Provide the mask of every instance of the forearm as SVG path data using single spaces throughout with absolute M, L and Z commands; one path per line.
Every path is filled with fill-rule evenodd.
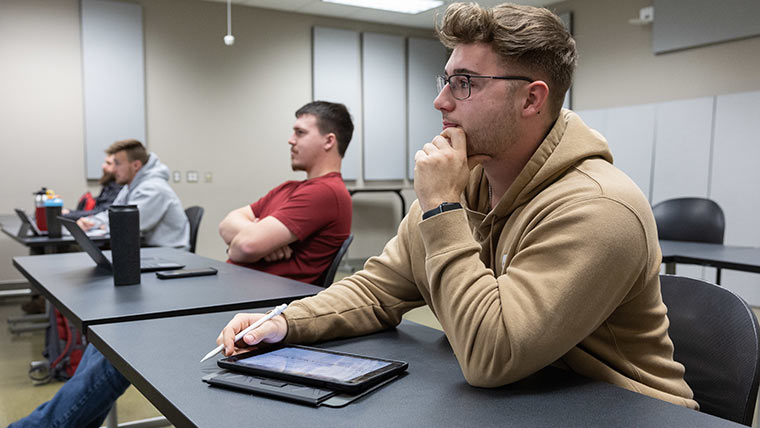
M 271 254 L 284 246 L 296 241 L 298 239 L 284 224 L 274 217 L 268 216 L 256 222 L 250 222 L 238 232 L 229 244 L 229 256 L 232 261 L 240 263 L 254 263 Z
M 485 266 L 479 257 L 480 245 L 473 239 L 465 220 L 453 218 L 465 215 L 461 209 L 450 212 L 439 214 L 420 227 L 426 249 L 425 269 L 430 295 L 430 305 L 435 308 L 436 315 L 453 349 L 467 381 L 475 386 L 496 386 L 487 382 L 502 384 L 519 379 L 519 374 L 511 367 L 513 347 L 511 342 L 510 327 L 505 325 L 497 280 L 493 271 Z M 446 230 L 446 234 L 437 233 L 431 229 Z M 516 379 L 510 377 L 516 374 Z
M 256 218 L 251 211 L 250 217 L 243 214 L 240 209 L 238 209 L 229 213 L 219 225 L 219 233 L 225 243 L 229 246 L 237 234 L 247 226 L 256 221 Z
M 108 216 L 108 211 L 104 211 L 91 216 L 83 217 L 92 222 L 94 223 L 94 227 L 99 227 L 104 224 L 108 224 L 109 219 Z
M 397 236 L 388 243 L 380 256 L 371 258 L 362 270 L 334 284 L 316 296 L 295 302 L 285 312 L 289 328 L 287 340 L 296 343 L 307 343 L 341 337 L 355 336 L 393 327 L 399 323 L 404 313 L 425 303 L 412 278 L 411 269 L 403 237 Z M 404 228 L 405 220 L 399 229 Z
M 238 263 L 255 263 L 267 255 L 258 244 L 257 242 L 242 236 L 239 232 L 229 243 L 228 255 L 231 260 Z
M 229 246 L 237 234 L 243 226 L 242 222 L 240 223 L 236 222 L 228 217 L 220 223 L 219 228 L 219 234 L 225 243 Z

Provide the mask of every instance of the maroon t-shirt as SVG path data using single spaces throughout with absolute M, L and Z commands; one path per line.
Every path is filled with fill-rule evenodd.
M 293 251 L 292 258 L 270 263 L 263 260 L 254 263 L 234 263 L 242 266 L 308 283 L 314 283 L 329 266 L 344 240 L 349 236 L 351 227 L 352 207 L 351 198 L 338 171 L 319 177 L 302 181 L 288 181 L 275 188 L 262 198 L 250 205 L 255 216 L 260 219 L 269 216 L 276 218 L 290 230 L 298 239 L 289 246 Z

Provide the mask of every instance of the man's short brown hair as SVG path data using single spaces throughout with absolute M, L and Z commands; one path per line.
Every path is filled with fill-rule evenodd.
M 574 40 L 559 17 L 547 9 L 506 3 L 486 9 L 474 3 L 453 3 L 446 9 L 442 21 L 436 24 L 436 32 L 442 44 L 451 50 L 461 44 L 484 43 L 490 45 L 504 62 L 514 64 L 535 75 L 529 77 L 538 80 L 545 80 L 550 89 L 549 107 L 554 116 L 558 115 L 563 103 L 565 94 L 572 83 L 572 78 L 578 57 Z
M 315 101 L 307 104 L 298 109 L 295 114 L 296 118 L 300 117 L 307 114 L 313 115 L 316 119 L 317 128 L 322 135 L 333 133 L 336 137 L 339 155 L 343 157 L 352 137 L 354 126 L 352 122 L 351 116 L 345 105 L 339 103 L 335 103 L 323 101 Z
M 130 163 L 136 160 L 140 160 L 143 166 L 148 162 L 149 155 L 146 149 L 141 142 L 135 139 L 127 139 L 125 140 L 117 141 L 110 145 L 105 151 L 106 154 L 112 155 L 125 150 L 127 157 Z

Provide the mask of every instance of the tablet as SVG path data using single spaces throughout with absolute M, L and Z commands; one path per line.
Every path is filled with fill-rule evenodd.
M 406 362 L 384 359 L 304 346 L 279 344 L 222 359 L 217 362 L 220 367 L 233 371 L 241 372 L 308 385 L 352 393 L 357 393 L 406 370 L 408 366 Z

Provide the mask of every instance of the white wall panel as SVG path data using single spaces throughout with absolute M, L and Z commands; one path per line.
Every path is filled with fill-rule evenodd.
M 608 113 L 608 109 L 597 109 L 595 110 L 590 110 L 578 111 L 576 112 L 581 118 L 587 126 L 601 133 L 606 138 L 607 123 Z
M 711 189 L 711 196 L 723 209 L 726 216 L 726 228 L 725 243 L 731 245 L 760 246 L 760 150 L 757 128 L 758 114 L 760 110 L 760 91 L 718 96 L 716 101 L 715 132 Z M 760 306 L 760 275 L 724 270 L 722 284 L 735 291 L 753 305 Z
M 414 154 L 442 130 L 442 120 L 440 112 L 433 107 L 433 101 L 437 95 L 435 80 L 435 75 L 442 74 L 447 60 L 447 52 L 441 43 L 436 39 L 408 38 L 408 45 L 408 143 L 408 164 L 407 175 L 409 179 L 413 179 L 414 165 Z
M 146 143 L 145 82 L 142 17 L 142 6 L 138 4 L 98 0 L 81 0 L 83 85 L 84 99 L 84 130 L 86 153 L 86 174 L 88 179 L 99 179 L 102 174 L 101 165 L 105 156 L 103 152 L 113 142 L 121 139 L 134 138 Z
M 402 180 L 406 174 L 406 47 L 403 37 L 384 34 L 362 33 L 362 77 L 364 117 L 364 180 Z
M 345 104 L 352 116 L 355 129 L 351 142 L 345 154 L 342 165 L 342 175 L 345 180 L 354 180 L 359 177 L 362 141 L 361 85 L 359 33 L 355 31 L 320 27 L 313 27 L 313 99 L 341 103 Z
M 639 105 L 641 106 L 621 107 L 613 108 L 608 110 L 605 136 L 607 139 L 614 158 L 614 164 L 628 175 L 640 188 L 644 194 L 651 200 L 650 186 L 654 145 L 655 113 L 655 105 Z
M 402 180 L 406 173 L 406 86 L 405 41 L 403 37 L 399 36 L 371 33 L 362 33 L 362 70 L 364 129 L 364 159 L 363 166 L 365 180 Z
M 656 118 L 654 167 L 652 193 L 652 204 L 668 199 L 682 197 L 707 197 L 709 176 L 714 96 L 696 99 L 675 101 L 658 104 Z

